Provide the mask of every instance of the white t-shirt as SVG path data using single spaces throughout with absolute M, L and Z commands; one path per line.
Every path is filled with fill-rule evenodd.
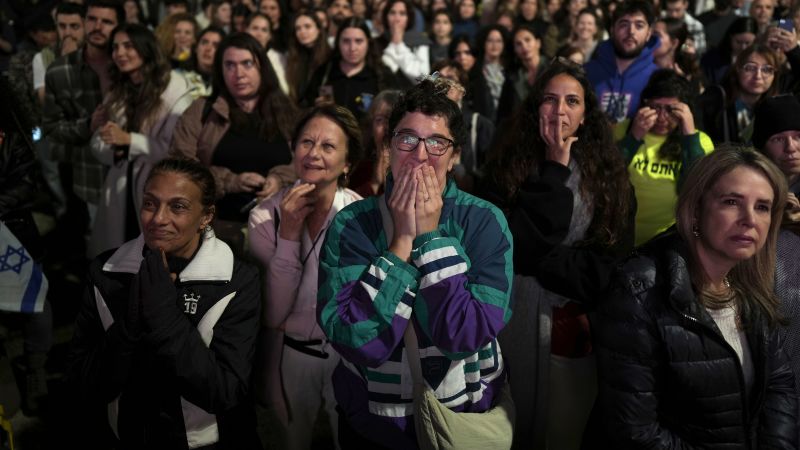
M 45 87 L 45 77 L 46 69 L 44 65 L 42 54 L 43 53 L 39 52 L 34 57 L 32 61 L 33 83 L 33 88 L 37 90 Z

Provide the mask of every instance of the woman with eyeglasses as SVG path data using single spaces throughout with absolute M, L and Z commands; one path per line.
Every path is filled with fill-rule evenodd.
M 772 49 L 762 44 L 755 44 L 741 52 L 726 75 L 721 84 L 707 88 L 698 101 L 701 117 L 702 129 L 717 143 L 728 142 L 749 143 L 751 139 L 754 108 L 760 99 L 772 97 L 779 92 L 781 61 L 779 55 Z
M 704 133 L 696 129 L 691 106 L 693 97 L 690 83 L 671 69 L 660 69 L 652 74 L 648 83 L 642 92 L 640 106 L 633 120 L 626 119 L 614 126 L 615 137 L 625 160 L 636 195 L 638 205 L 635 230 L 635 244 L 640 245 L 674 224 L 674 212 L 678 189 L 692 164 L 697 160 L 714 149 L 713 141 Z
M 339 441 L 342 448 L 418 448 L 411 397 L 413 387 L 409 357 L 420 360 L 421 374 L 437 400 L 456 412 L 486 412 L 499 401 L 507 370 L 496 337 L 511 315 L 512 242 L 504 215 L 495 206 L 459 190 L 449 174 L 467 137 L 462 111 L 446 96 L 450 85 L 426 79 L 403 95 L 392 111 L 384 143 L 390 153 L 390 169 L 384 194 L 353 203 L 338 213 L 331 224 L 320 257 L 317 320 L 342 360 L 332 375 L 339 411 Z M 416 337 L 413 351 L 405 344 Z
M 362 198 L 347 187 L 349 175 L 362 157 L 361 134 L 355 117 L 344 107 L 332 105 L 313 108 L 298 122 L 292 137 L 294 155 L 292 164 L 298 179 L 292 186 L 285 188 L 252 210 L 249 221 L 249 250 L 266 270 L 263 326 L 273 330 L 281 330 L 284 334 L 282 351 L 273 356 L 274 360 L 260 362 L 272 372 L 269 381 L 281 386 L 268 392 L 284 392 L 287 411 L 279 413 L 286 436 L 286 449 L 308 449 L 311 445 L 313 427 L 321 407 L 325 408 L 335 438 L 337 431 L 337 417 L 331 375 L 340 357 L 329 345 L 321 328 L 317 325 L 316 316 L 319 257 L 324 238 L 336 214 L 345 207 Z M 271 405 L 281 404 L 271 398 Z
M 616 262 L 632 249 L 636 205 L 625 164 L 615 147 L 610 125 L 600 109 L 594 90 L 581 66 L 565 60 L 556 60 L 538 76 L 529 95 L 507 126 L 484 171 L 487 184 L 483 191 L 485 198 L 500 206 L 508 215 L 509 227 L 514 239 L 514 315 L 499 339 L 513 370 L 510 386 L 517 410 L 517 424 L 514 441 L 517 448 L 543 448 L 578 449 L 596 394 L 596 373 L 589 314 L 603 298 Z

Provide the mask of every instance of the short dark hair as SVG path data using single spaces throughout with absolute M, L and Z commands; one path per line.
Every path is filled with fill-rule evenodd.
M 40 14 L 32 19 L 28 28 L 28 32 L 49 31 L 56 31 L 56 26 L 52 16 L 49 14 Z
M 623 16 L 640 13 L 644 16 L 648 24 L 652 26 L 656 18 L 653 6 L 650 1 L 638 0 L 627 0 L 616 8 L 613 14 L 612 21 L 612 28 Z
M 425 79 L 405 92 L 394 107 L 389 118 L 389 126 L 384 138 L 385 144 L 388 148 L 394 130 L 406 114 L 416 112 L 431 116 L 438 116 L 444 118 L 454 141 L 454 151 L 460 151 L 461 147 L 466 143 L 468 134 L 462 112 L 456 103 L 447 97 L 447 92 L 443 90 L 433 81 L 429 79 Z
M 121 1 L 111 0 L 88 0 L 86 3 L 86 8 L 87 12 L 90 8 L 101 8 L 110 9 L 114 10 L 116 15 L 117 21 L 117 26 L 125 23 L 126 19 L 126 15 Z
M 167 173 L 175 173 L 183 175 L 191 181 L 200 189 L 201 195 L 201 203 L 207 212 L 214 206 L 216 198 L 216 186 L 214 178 L 209 169 L 199 161 L 185 158 L 166 158 L 155 164 L 148 175 L 145 184 L 149 183 L 155 176 Z
M 350 110 L 342 106 L 329 104 L 311 108 L 298 122 L 292 134 L 291 142 L 293 149 L 298 143 L 301 134 L 307 125 L 313 118 L 320 117 L 326 118 L 334 122 L 341 128 L 347 139 L 347 149 L 346 160 L 350 167 L 350 171 L 354 170 L 362 158 L 364 153 L 362 142 L 362 135 L 358 120 L 354 116 Z M 348 177 L 344 174 L 337 179 L 340 186 L 346 186 Z
M 69 2 L 62 2 L 57 6 L 56 11 L 56 17 L 59 15 L 79 15 L 83 20 L 86 15 L 86 7 L 82 4 L 75 3 Z
M 169 6 L 182 4 L 182 5 L 186 6 L 186 7 L 188 11 L 189 5 L 189 1 L 187 0 L 165 0 L 164 2 L 165 6 Z
M 671 69 L 660 69 L 653 72 L 647 84 L 640 95 L 642 101 L 658 98 L 664 98 L 675 97 L 681 102 L 691 106 L 693 103 L 693 94 L 691 85 L 687 79 Z
M 221 40 L 225 38 L 227 34 L 223 28 L 214 25 L 210 25 L 201 31 L 200 31 L 197 37 L 197 42 L 199 42 L 205 34 L 211 33 L 215 33 L 219 35 Z

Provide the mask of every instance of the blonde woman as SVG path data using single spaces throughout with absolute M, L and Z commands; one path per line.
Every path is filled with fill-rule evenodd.
M 792 370 L 779 340 L 777 326 L 782 322 L 773 288 L 776 241 L 787 194 L 785 176 L 764 156 L 748 148 L 721 148 L 698 162 L 689 173 L 677 202 L 677 232 L 668 232 L 649 242 L 622 266 L 593 323 L 598 356 L 600 416 L 610 439 L 607 448 L 797 448 L 797 401 Z

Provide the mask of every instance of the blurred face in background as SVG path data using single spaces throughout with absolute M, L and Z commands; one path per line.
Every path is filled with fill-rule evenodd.
M 232 10 L 230 2 L 224 2 L 218 6 L 215 12 L 214 17 L 214 21 L 217 25 L 222 27 L 226 27 L 230 26 L 231 22 L 231 18 Z
M 532 21 L 536 16 L 538 12 L 538 0 L 522 0 L 519 6 L 519 10 L 520 14 L 524 20 L 528 21 Z
M 222 39 L 221 35 L 215 32 L 207 32 L 201 36 L 196 49 L 197 55 L 198 69 L 204 73 L 210 73 L 212 70 L 216 51 Z
M 775 0 L 754 0 L 751 5 L 750 10 L 750 16 L 758 22 L 759 27 L 764 27 L 769 24 L 773 17 L 775 6 Z
M 251 21 L 246 30 L 246 32 L 256 39 L 262 47 L 266 49 L 271 38 L 271 32 L 268 20 L 263 17 L 254 17 Z
M 671 18 L 680 19 L 684 18 L 689 5 L 687 0 L 679 0 L 677 1 L 666 1 L 666 16 Z
M 516 55 L 520 61 L 529 61 L 539 56 L 540 50 L 540 42 L 529 30 L 521 29 L 514 36 L 514 50 Z
M 455 49 L 454 55 L 454 59 L 462 68 L 467 73 L 474 65 L 476 60 L 468 44 L 464 42 L 460 42 Z
M 76 43 L 76 47 L 82 46 L 85 37 L 84 20 L 79 15 L 75 14 L 65 15 L 67 14 L 58 14 L 56 18 L 57 33 L 59 42 L 62 43 L 66 40 L 72 40 Z
M 394 28 L 398 28 L 404 31 L 407 27 L 408 21 L 408 12 L 405 3 L 401 1 L 397 1 L 391 4 L 387 17 L 388 24 L 386 24 L 390 30 Z
M 134 0 L 126 0 L 123 4 L 124 9 L 127 23 L 139 23 L 139 14 L 140 12 L 138 3 Z
M 598 31 L 597 23 L 594 16 L 591 14 L 586 13 L 578 15 L 575 26 L 575 35 L 578 40 L 583 41 L 593 41 Z
M 498 30 L 493 30 L 488 33 L 485 44 L 484 49 L 485 60 L 489 62 L 498 62 L 502 55 L 504 48 L 504 42 L 502 34 Z
M 463 0 L 459 3 L 458 10 L 458 14 L 461 19 L 470 19 L 474 17 L 476 12 L 475 2 L 472 0 Z
M 444 39 L 450 36 L 453 28 L 452 23 L 449 18 L 446 14 L 437 14 L 433 20 L 432 29 L 434 36 L 438 39 Z
M 353 16 L 364 19 L 366 19 L 367 11 L 367 5 L 365 0 L 352 0 L 352 6 Z
M 273 24 L 277 27 L 280 22 L 281 17 L 281 13 L 279 5 L 276 0 L 261 0 L 261 3 L 259 5 L 259 12 L 260 12 L 268 16 Z
M 174 38 L 176 51 L 183 50 L 190 50 L 195 43 L 195 28 L 193 22 L 184 21 L 176 23 L 174 34 Z
M 353 66 L 357 66 L 365 62 L 369 44 L 368 36 L 359 28 L 348 28 L 343 30 L 340 36 L 338 47 L 343 61 Z
M 294 24 L 295 34 L 297 40 L 303 47 L 312 47 L 320 35 L 320 31 L 315 22 L 311 17 L 303 15 L 297 17 Z
M 756 36 L 755 34 L 749 32 L 745 32 L 732 35 L 730 39 L 732 55 L 734 58 L 740 54 L 744 50 L 755 42 Z

